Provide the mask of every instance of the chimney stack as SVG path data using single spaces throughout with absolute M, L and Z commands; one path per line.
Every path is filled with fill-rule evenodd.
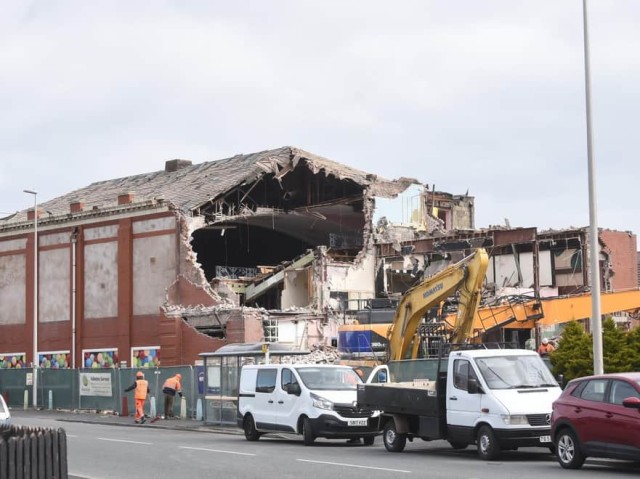
M 84 210 L 85 206 L 85 202 L 83 201 L 77 201 L 70 203 L 70 212 L 72 213 L 76 213 L 81 212 Z
M 34 208 L 31 208 L 27 210 L 27 218 L 29 221 L 33 221 L 34 219 Z M 43 210 L 42 209 L 38 207 L 37 210 L 37 218 L 39 219 L 42 215 Z
M 125 193 L 121 194 L 118 197 L 118 205 L 130 204 L 133 203 L 134 197 L 134 193 L 130 192 Z
M 165 172 L 174 172 L 186 167 L 192 166 L 192 160 L 172 159 L 174 160 L 169 160 L 165 162 Z

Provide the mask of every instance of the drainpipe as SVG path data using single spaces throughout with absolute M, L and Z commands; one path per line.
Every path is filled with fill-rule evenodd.
M 72 289 L 71 308 L 72 341 L 71 348 L 71 367 L 76 368 L 76 270 L 77 244 L 78 230 L 76 227 L 71 235 L 72 257 L 71 285 Z

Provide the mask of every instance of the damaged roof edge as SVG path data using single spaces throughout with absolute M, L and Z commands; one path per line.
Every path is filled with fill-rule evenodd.
M 396 180 L 384 180 L 380 182 L 377 182 L 369 187 L 369 194 L 372 196 L 384 198 L 394 198 L 408 189 L 411 185 L 423 185 L 417 179 L 402 177 Z
M 405 191 L 411 184 L 422 184 L 417 179 L 402 177 L 396 180 L 389 180 L 327 159 L 318 155 L 313 154 L 298 148 L 289 147 L 291 152 L 294 167 L 300 159 L 304 159 L 313 173 L 316 174 L 323 170 L 328 174 L 331 174 L 340 179 L 349 179 L 363 186 L 367 186 L 371 195 L 392 198 Z
M 350 180 L 365 188 L 365 196 L 375 196 L 389 198 L 395 197 L 412 185 L 421 183 L 415 179 L 402 177 L 397 180 L 388 180 L 380 177 L 333 161 L 297 148 L 288 146 L 276 150 L 272 150 L 269 155 L 256 161 L 256 169 L 248 171 L 246 176 L 239 182 L 235 184 L 229 189 L 224 191 L 202 203 L 192 207 L 190 211 L 195 211 L 223 196 L 239 185 L 257 182 L 266 174 L 272 174 L 280 178 L 292 171 L 302 162 L 314 175 L 324 171 L 325 174 L 334 176 L 341 180 Z

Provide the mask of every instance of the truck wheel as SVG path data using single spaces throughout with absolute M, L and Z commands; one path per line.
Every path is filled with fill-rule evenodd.
M 556 447 L 556 453 L 557 459 L 561 466 L 566 469 L 579 469 L 583 464 L 586 458 L 581 452 L 579 442 L 576 435 L 572 430 L 565 428 L 560 431 L 557 436 L 555 441 Z
M 244 419 L 243 426 L 245 437 L 248 441 L 258 441 L 261 435 L 256 429 L 254 419 L 249 413 Z
M 374 444 L 375 440 L 375 436 L 365 436 L 363 439 L 364 445 L 366 446 L 370 446 Z
M 495 435 L 491 427 L 486 425 L 480 427 L 477 438 L 477 450 L 480 458 L 487 461 L 495 459 L 498 455 L 500 451 L 500 447 L 495 437 Z
M 463 442 L 449 441 L 450 444 L 453 449 L 459 450 L 466 449 L 468 445 L 468 444 Z
M 311 422 L 308 418 L 304 418 L 303 423 L 302 432 L 304 445 L 307 446 L 314 444 L 315 438 L 311 424 Z
M 390 452 L 402 452 L 405 447 L 407 438 L 405 434 L 401 434 L 397 433 L 394 420 L 391 420 L 386 423 L 383 433 L 383 441 L 386 449 Z

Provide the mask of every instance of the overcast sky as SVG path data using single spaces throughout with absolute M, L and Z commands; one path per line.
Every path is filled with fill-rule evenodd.
M 196 163 L 290 145 L 387 178 L 413 177 L 441 191 L 476 196 L 476 226 L 505 224 L 542 229 L 589 225 L 589 215 L 581 0 L 562 0 L 274 1 L 154 0 L 144 1 L 3 1 L 0 18 L 0 213 L 30 208 L 34 199 L 21 190 L 36 189 L 43 202 L 96 181 L 161 170 L 166 159 L 183 158 Z M 640 110 L 640 0 L 589 0 L 594 135 L 599 227 L 640 232 L 638 117 Z

